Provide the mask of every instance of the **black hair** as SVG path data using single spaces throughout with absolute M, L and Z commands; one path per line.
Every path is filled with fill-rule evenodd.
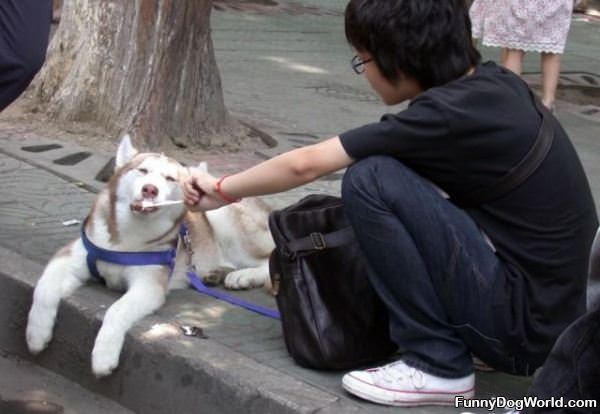
M 471 23 L 469 18 L 467 2 L 463 0 L 350 0 L 345 12 L 345 31 L 347 40 L 356 50 L 370 53 L 384 77 L 392 82 L 399 79 L 399 71 L 417 80 L 423 89 L 445 84 L 462 76 L 473 66 L 480 62 L 481 56 L 474 46 L 471 34 Z

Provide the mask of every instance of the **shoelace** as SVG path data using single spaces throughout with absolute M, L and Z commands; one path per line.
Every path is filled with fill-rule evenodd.
M 416 389 L 420 389 L 424 387 L 426 382 L 422 372 L 417 369 L 406 365 L 403 361 L 398 361 L 384 366 L 371 373 L 377 381 L 380 379 L 386 383 L 391 384 L 408 380 Z

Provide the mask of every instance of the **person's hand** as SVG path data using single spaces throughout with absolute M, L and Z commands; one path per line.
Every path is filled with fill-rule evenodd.
M 195 168 L 189 168 L 190 175 L 183 184 L 185 204 L 190 211 L 204 211 L 218 208 L 228 204 L 215 190 L 217 179 L 201 169 Z

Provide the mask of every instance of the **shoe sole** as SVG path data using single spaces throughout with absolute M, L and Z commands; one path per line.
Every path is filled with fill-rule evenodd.
M 384 405 L 405 407 L 426 406 L 455 406 L 455 401 L 457 397 L 462 397 L 465 399 L 470 399 L 474 397 L 474 389 L 457 393 L 427 393 L 430 399 L 424 400 L 422 399 L 390 400 L 367 394 L 350 384 L 347 380 L 343 379 L 342 384 L 343 388 L 348 392 L 365 400 Z M 402 392 L 395 391 L 400 394 L 402 394 Z

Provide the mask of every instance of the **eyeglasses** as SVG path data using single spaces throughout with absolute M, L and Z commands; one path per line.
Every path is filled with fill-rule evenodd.
M 373 61 L 373 58 L 365 59 L 363 60 L 360 56 L 356 55 L 351 59 L 351 64 L 352 68 L 356 74 L 360 74 L 364 73 L 365 69 L 364 65 L 369 62 Z

